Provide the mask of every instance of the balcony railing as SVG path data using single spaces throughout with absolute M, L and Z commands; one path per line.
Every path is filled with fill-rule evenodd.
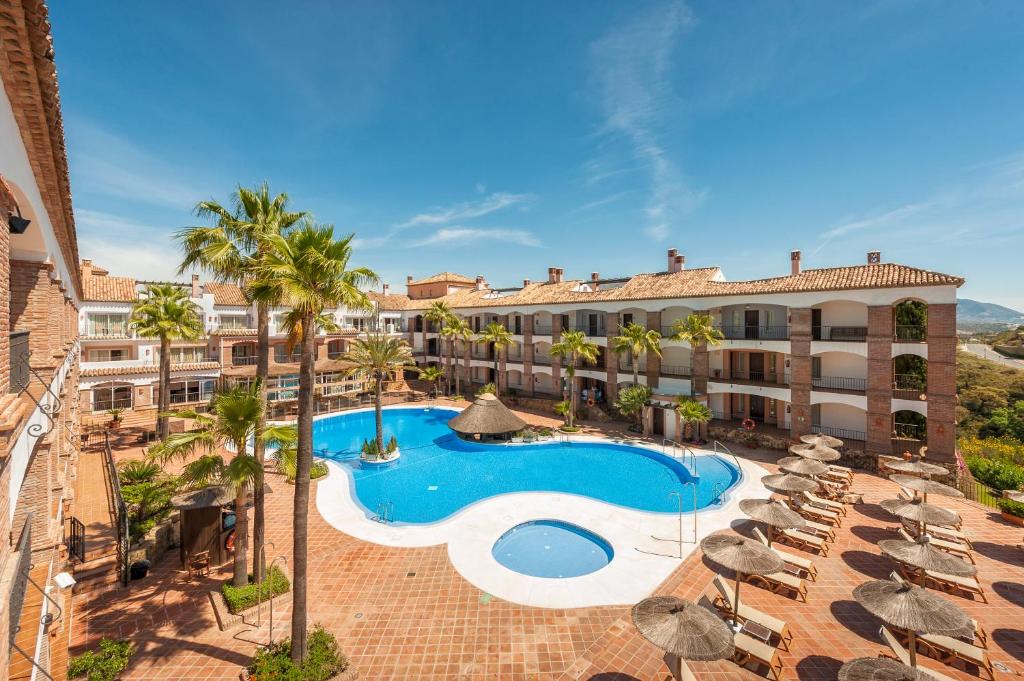
M 815 424 L 811 426 L 813 432 L 827 435 L 838 438 L 845 441 L 852 440 L 863 442 L 866 441 L 866 433 L 861 431 Z
M 535 355 L 532 363 L 535 365 L 547 366 L 551 366 L 552 362 L 552 358 L 548 356 Z
M 255 355 L 247 356 L 232 356 L 232 366 L 249 366 L 257 364 L 257 358 Z
M 553 325 L 547 325 L 535 324 L 533 333 L 536 335 L 551 335 L 553 331 Z
M 812 326 L 812 340 L 833 341 L 864 342 L 867 338 L 868 331 L 866 326 Z
M 923 342 L 927 340 L 927 327 L 919 325 L 897 325 L 895 328 L 895 333 L 894 337 L 897 342 Z
M 893 423 L 893 439 L 924 441 L 925 428 L 919 424 L 905 423 Z
M 109 399 L 94 400 L 92 410 L 97 413 L 104 412 L 114 409 L 132 409 L 132 397 L 127 398 Z
M 212 390 L 199 393 L 194 392 L 184 393 L 172 393 L 170 396 L 170 404 L 183 404 L 209 401 L 213 394 Z
M 275 353 L 274 358 L 274 363 L 297 363 L 301 362 L 302 357 L 301 353 L 287 354 L 281 354 Z
M 924 380 L 919 375 L 904 375 L 898 374 L 894 376 L 893 391 L 893 396 L 898 399 L 910 399 L 919 400 L 921 395 L 926 395 L 926 385 Z
M 661 364 L 659 374 L 663 376 L 686 377 L 691 376 L 692 367 L 688 365 L 677 365 Z
M 811 382 L 813 388 L 817 389 L 826 390 L 849 391 L 862 392 L 866 390 L 866 378 L 861 378 L 826 376 L 821 376 L 817 377 L 812 377 Z
M 789 325 L 743 325 L 739 326 L 727 325 L 720 325 L 715 327 L 720 330 L 725 339 L 732 340 L 754 339 L 769 340 L 785 340 L 789 338 Z
M 778 384 L 779 375 L 777 373 L 760 371 L 753 371 L 749 370 L 739 371 L 733 370 L 728 378 L 714 377 L 711 380 L 718 382 L 730 382 L 739 381 L 757 383 L 761 383 Z

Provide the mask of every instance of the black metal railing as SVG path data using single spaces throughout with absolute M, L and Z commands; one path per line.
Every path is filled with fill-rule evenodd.
M 826 376 L 820 376 L 811 378 L 812 387 L 816 389 L 826 390 L 853 391 L 862 392 L 866 390 L 866 378 L 861 378 Z
M 29 340 L 30 332 L 26 331 L 9 333 L 9 341 L 10 381 L 9 392 L 14 393 L 20 392 L 30 381 L 29 348 Z
M 749 370 L 739 371 L 733 370 L 728 378 L 713 377 L 712 380 L 719 382 L 742 381 L 777 384 L 778 374 L 772 372 L 756 371 Z
M 213 396 L 213 391 L 204 391 L 202 392 L 172 393 L 170 396 L 170 404 L 182 404 L 208 401 Z
M 789 339 L 789 325 L 719 325 L 714 328 L 719 330 L 725 339 L 733 340 L 748 339 L 781 340 Z
M 121 489 L 117 468 L 114 461 L 108 433 L 104 433 L 104 456 L 107 474 L 109 476 L 113 503 L 117 538 L 116 551 L 118 578 L 124 587 L 129 584 L 129 559 L 130 539 L 128 510 Z
M 893 423 L 893 438 L 903 440 L 924 441 L 925 437 L 925 429 L 921 424 L 903 423 Z
M 108 411 L 112 409 L 132 409 L 132 397 L 127 398 L 109 399 L 101 399 L 94 401 L 92 408 L 93 413 L 99 413 Z
M 896 341 L 905 342 L 922 342 L 927 340 L 927 327 L 919 325 L 896 325 L 894 337 Z
M 546 366 L 552 366 L 552 358 L 548 356 L 543 356 L 535 355 L 532 363 L 535 365 Z
M 275 353 L 274 360 L 277 363 L 300 363 L 302 358 L 301 353 L 288 354 L 280 353 Z
M 76 559 L 80 562 L 85 562 L 85 526 L 80 520 L 73 516 L 68 519 L 66 530 L 67 534 L 65 540 L 70 556 Z
M 835 341 L 862 342 L 867 340 L 868 330 L 866 326 L 812 326 L 812 340 Z
M 673 325 L 669 324 L 670 325 L 662 325 L 660 328 L 660 332 L 663 338 L 667 339 L 674 335 L 676 331 Z
M 811 426 L 813 432 L 827 435 L 841 439 L 845 441 L 852 440 L 864 442 L 866 439 L 866 433 L 862 431 L 836 427 L 826 426 L 815 424 Z
M 246 366 L 255 365 L 257 362 L 257 357 L 254 355 L 241 355 L 237 356 L 232 356 L 232 366 Z
M 893 397 L 900 399 L 908 399 L 919 400 L 922 396 L 926 396 L 926 382 L 921 376 L 915 375 L 898 374 L 894 376 L 893 389 Z

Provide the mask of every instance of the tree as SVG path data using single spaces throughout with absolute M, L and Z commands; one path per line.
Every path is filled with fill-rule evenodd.
M 564 400 L 554 404 L 553 408 L 556 413 L 562 417 L 565 423 L 569 423 L 569 416 L 571 409 L 571 405 L 569 401 Z
M 293 517 L 293 567 L 294 571 L 291 656 L 296 665 L 304 660 L 307 652 L 308 532 L 309 493 L 313 446 L 312 426 L 314 411 L 315 347 L 318 320 L 323 320 L 325 310 L 343 306 L 350 309 L 370 309 L 370 300 L 363 289 L 376 284 L 379 279 L 373 271 L 364 267 L 350 268 L 353 234 L 336 240 L 332 225 L 318 225 L 308 219 L 286 236 L 274 235 L 268 237 L 268 248 L 258 264 L 254 296 L 259 296 L 261 286 L 274 286 L 280 290 L 282 300 L 287 301 L 292 309 L 286 320 L 290 338 L 299 340 L 301 350 L 298 403 L 295 494 Z
M 498 363 L 499 353 L 501 349 L 506 347 L 513 342 L 513 335 L 500 323 L 495 321 L 489 323 L 477 337 L 477 341 L 493 344 L 494 353 L 493 362 L 493 369 L 495 382 L 499 385 L 501 383 L 498 376 Z
M 456 393 L 461 395 L 461 377 L 462 373 L 461 369 L 456 369 L 457 364 L 454 355 L 454 350 L 457 342 L 459 346 L 459 350 L 464 350 L 466 344 L 473 336 L 473 332 L 471 327 L 465 319 L 452 315 L 446 322 L 441 331 L 442 335 L 449 340 L 449 350 L 452 370 L 455 374 L 456 384 Z M 451 377 L 449 373 L 449 394 Z
M 622 414 L 628 417 L 636 419 L 635 425 L 639 428 L 640 416 L 644 408 L 650 400 L 653 391 L 648 386 L 636 384 L 622 389 L 619 393 L 614 405 Z
M 170 404 L 171 344 L 173 340 L 195 341 L 202 336 L 204 329 L 198 309 L 183 289 L 170 284 L 153 284 L 146 287 L 140 300 L 133 305 L 129 323 L 140 337 L 160 339 L 157 437 L 164 440 L 169 434 L 168 412 Z
M 566 370 L 570 388 L 570 411 L 568 415 L 570 429 L 574 424 L 574 420 L 577 409 L 577 394 L 575 376 L 576 367 L 580 361 L 590 364 L 596 364 L 599 348 L 595 343 L 588 341 L 584 332 L 575 330 L 566 330 L 561 333 L 560 341 L 552 345 L 550 349 L 550 355 L 569 359 Z
M 431 391 L 436 395 L 436 384 L 444 375 L 444 370 L 437 366 L 429 366 L 419 370 L 419 375 L 420 379 L 427 382 L 431 387 Z
M 424 314 L 424 321 L 432 325 L 440 331 L 447 322 L 453 315 L 451 308 L 443 300 L 435 300 Z M 438 362 L 440 365 L 441 359 L 441 348 L 438 346 Z
M 661 333 L 656 330 L 648 330 L 642 325 L 635 323 L 630 323 L 620 328 L 620 334 L 612 339 L 611 349 L 616 355 L 627 354 L 632 365 L 634 386 L 639 384 L 639 360 L 649 353 L 661 357 Z
M 282 193 L 272 197 L 266 182 L 252 189 L 238 186 L 231 198 L 230 209 L 214 200 L 200 202 L 194 210 L 198 217 L 212 219 L 214 225 L 184 228 L 175 235 L 184 255 L 178 274 L 197 268 L 211 274 L 218 280 L 240 286 L 248 301 L 256 305 L 257 346 L 256 375 L 264 391 L 262 397 L 266 403 L 266 390 L 269 374 L 269 308 L 280 302 L 279 296 L 271 295 L 272 287 L 265 288 L 263 300 L 253 300 L 249 287 L 257 281 L 260 275 L 259 266 L 269 247 L 269 237 L 285 234 L 305 217 L 307 213 L 288 210 L 288 194 Z M 255 561 L 254 573 L 259 580 L 265 578 L 262 550 L 265 532 L 264 505 L 264 487 L 260 483 L 254 490 L 253 542 Z M 260 461 L 264 461 L 264 442 L 256 441 L 254 455 Z M 266 414 L 261 417 L 260 428 L 266 425 Z
M 671 340 L 683 341 L 688 343 L 694 349 L 703 346 L 718 346 L 724 337 L 721 331 L 715 328 L 710 315 L 703 313 L 692 313 L 683 319 L 678 319 L 673 322 Z
M 406 341 L 379 334 L 371 334 L 367 338 L 355 340 L 350 349 L 342 359 L 352 365 L 346 374 L 368 382 L 373 386 L 375 405 L 375 443 L 378 451 L 384 451 L 382 415 L 383 383 L 391 377 L 414 363 L 410 346 Z
M 150 456 L 164 462 L 174 459 L 185 460 L 202 453 L 199 458 L 186 464 L 180 480 L 190 486 L 200 488 L 213 484 L 224 485 L 234 492 L 236 513 L 233 582 L 237 588 L 248 584 L 247 558 L 248 548 L 248 521 L 246 509 L 246 490 L 262 479 L 262 463 L 251 454 L 248 444 L 251 439 L 259 439 L 261 415 L 265 409 L 260 382 L 257 378 L 252 385 L 235 387 L 216 392 L 209 402 L 209 413 L 205 414 L 192 410 L 180 410 L 175 415 L 193 420 L 196 428 L 186 432 L 172 434 L 150 449 Z M 227 444 L 234 448 L 234 454 L 230 462 L 226 462 L 220 453 Z
M 712 417 L 711 410 L 705 405 L 693 399 L 680 397 L 676 410 L 684 423 L 684 439 L 689 440 L 693 439 L 692 426 L 695 423 L 699 425 L 710 421 Z

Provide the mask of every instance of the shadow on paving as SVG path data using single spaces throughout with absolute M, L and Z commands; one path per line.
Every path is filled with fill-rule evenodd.
M 851 550 L 842 552 L 841 558 L 848 567 L 872 579 L 880 580 L 889 578 L 890 574 L 894 568 L 893 564 L 883 556 L 878 554 L 860 550 Z
M 616 672 L 604 672 L 588 677 L 588 681 L 641 681 L 636 677 L 628 674 Z M 667 671 L 664 675 L 666 679 L 671 679 L 671 674 Z
M 878 521 L 890 523 L 897 519 L 878 505 L 873 503 L 853 504 L 852 510 L 868 518 Z
M 821 655 L 811 655 L 802 659 L 796 666 L 797 675 L 799 679 L 833 679 L 837 678 L 838 672 L 843 662 L 835 658 Z
M 1024 567 L 1024 550 L 1021 549 L 1014 545 L 1000 544 L 984 541 L 973 541 L 973 547 L 976 552 L 990 559 L 1018 567 Z
M 871 544 L 876 544 L 880 541 L 886 539 L 895 539 L 900 536 L 891 529 L 873 526 L 858 525 L 849 528 L 851 533 L 858 538 Z
M 860 604 L 853 600 L 838 600 L 830 603 L 830 612 L 840 625 L 864 639 L 874 643 L 879 643 L 877 632 L 880 626 L 880 621 L 864 609 Z
M 993 640 L 1008 654 L 1012 656 L 1019 661 L 1024 662 L 1024 631 L 1013 629 L 997 629 L 989 633 Z
M 992 588 L 998 595 L 1019 607 L 1024 608 L 1024 585 L 1016 582 L 1011 582 L 1001 581 L 992 583 Z

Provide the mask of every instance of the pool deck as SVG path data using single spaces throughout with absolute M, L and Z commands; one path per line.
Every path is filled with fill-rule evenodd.
M 476 679 L 579 681 L 660 681 L 669 677 L 658 650 L 635 632 L 627 605 L 553 609 L 523 606 L 499 598 L 467 581 L 455 566 L 445 546 L 395 547 L 364 541 L 333 527 L 313 508 L 310 513 L 310 619 L 333 631 L 363 680 Z M 211 577 L 188 581 L 172 552 L 159 561 L 150 577 L 119 592 L 76 595 L 72 633 L 75 654 L 104 636 L 130 637 L 140 649 L 123 678 L 131 681 L 145 679 L 234 681 L 258 643 L 267 641 L 266 609 L 261 627 L 252 622 L 234 633 L 217 629 L 207 594 L 229 576 L 230 565 L 217 569 Z M 854 485 L 865 495 L 865 503 L 852 506 L 828 558 L 813 558 L 819 569 L 818 581 L 809 583 L 807 604 L 752 586 L 744 586 L 744 599 L 751 605 L 787 621 L 795 637 L 791 650 L 781 654 L 784 679 L 833 680 L 842 661 L 859 656 L 875 656 L 885 651 L 876 634 L 880 623 L 853 600 L 851 590 L 864 581 L 886 577 L 893 566 L 875 546 L 880 539 L 894 536 L 895 523 L 876 503 L 897 493 L 895 484 L 876 476 L 857 473 Z M 989 594 L 989 604 L 959 596 L 948 596 L 987 628 L 991 660 L 1013 670 L 996 678 L 1007 679 L 1024 670 L 1024 552 L 1019 547 L 1024 531 L 1003 521 L 989 509 L 961 500 L 943 500 L 943 504 L 958 511 L 975 542 L 980 581 Z M 714 568 L 697 552 L 688 556 L 652 592 L 695 600 L 710 589 Z M 268 502 L 268 538 L 276 546 L 271 555 L 291 556 L 291 487 L 274 475 Z M 765 676 L 724 661 L 689 665 L 700 680 L 759 680 Z M 735 450 L 738 455 L 774 472 L 777 454 Z M 288 597 L 275 606 L 275 639 L 284 635 L 290 613 Z M 955 679 L 978 679 L 977 671 L 963 672 L 929 658 L 925 664 Z M 734 530 L 750 535 L 751 523 L 734 519 Z

